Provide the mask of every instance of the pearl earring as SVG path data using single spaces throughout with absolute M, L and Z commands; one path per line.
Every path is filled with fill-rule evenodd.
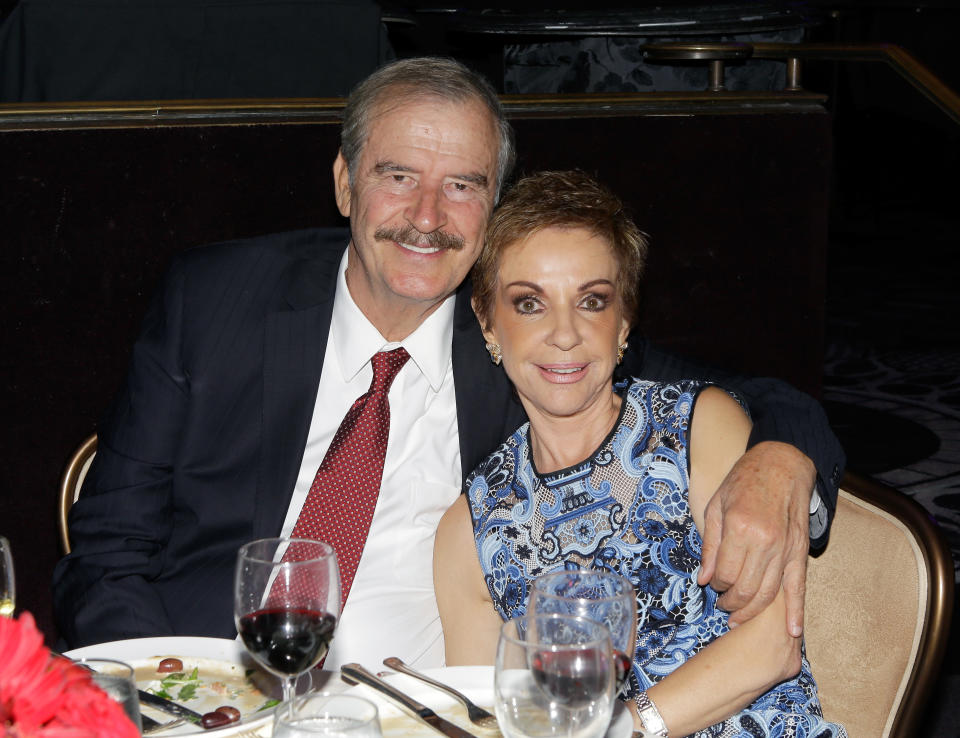
M 617 353 L 617 365 L 621 364 L 625 353 L 628 347 L 628 343 L 624 342 L 618 346 Z

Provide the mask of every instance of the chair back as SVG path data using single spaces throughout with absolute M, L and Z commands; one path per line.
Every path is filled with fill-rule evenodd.
M 828 545 L 822 554 L 810 560 L 807 579 L 805 644 L 826 718 L 844 724 L 851 738 L 901 738 L 918 735 L 924 707 L 936 680 L 948 636 L 953 601 L 954 571 L 948 547 L 924 509 L 910 498 L 883 484 L 848 473 L 844 478 Z
M 97 447 L 97 437 L 94 433 L 86 439 L 77 449 L 69 460 L 61 478 L 59 497 L 59 511 L 58 518 L 61 543 L 65 553 L 70 553 L 71 549 L 68 526 L 67 522 L 69 511 L 79 495 L 83 482 L 93 460 Z

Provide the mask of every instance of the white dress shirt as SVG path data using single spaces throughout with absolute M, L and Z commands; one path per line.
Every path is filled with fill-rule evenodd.
M 328 343 L 306 446 L 294 492 L 281 534 L 290 535 L 318 468 L 339 425 L 354 401 L 368 390 L 372 379 L 371 357 L 377 352 L 403 346 L 412 357 L 397 375 L 389 392 L 390 428 L 380 492 L 361 559 L 324 668 L 337 669 L 341 663 L 356 661 L 376 672 L 384 658 L 394 655 L 417 667 L 428 668 L 443 665 L 443 637 L 434 593 L 432 559 L 435 534 L 439 519 L 460 493 L 462 479 L 451 355 L 454 297 L 449 298 L 409 336 L 399 343 L 387 342 L 355 304 L 345 282 L 346 253 L 340 265 Z

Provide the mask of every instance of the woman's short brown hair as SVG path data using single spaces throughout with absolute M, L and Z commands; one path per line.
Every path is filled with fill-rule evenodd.
M 482 252 L 471 273 L 474 306 L 482 324 L 488 326 L 502 253 L 509 247 L 546 228 L 582 228 L 603 239 L 610 245 L 619 267 L 618 290 L 626 318 L 633 324 L 640 303 L 640 281 L 644 268 L 648 245 L 647 235 L 640 231 L 625 211 L 622 201 L 607 188 L 581 170 L 545 171 L 524 177 L 506 194 L 489 222 Z

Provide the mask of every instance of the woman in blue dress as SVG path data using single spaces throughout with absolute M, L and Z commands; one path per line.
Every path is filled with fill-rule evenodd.
M 638 610 L 637 638 L 627 696 L 636 726 L 655 736 L 832 738 L 846 735 L 842 727 L 824 720 L 801 639 L 789 635 L 782 590 L 765 611 L 733 629 L 712 588 L 698 584 L 705 504 L 746 447 L 752 424 L 738 402 L 723 390 L 695 381 L 660 383 L 613 377 L 635 314 L 647 243 L 613 194 L 581 172 L 545 172 L 522 179 L 506 197 L 491 221 L 485 246 L 473 274 L 474 304 L 493 362 L 503 364 L 530 419 L 481 464 L 466 481 L 467 491 L 442 518 L 435 546 L 435 588 L 444 629 L 447 665 L 493 663 L 500 622 L 524 614 L 530 582 L 541 573 L 565 567 L 603 569 L 621 574 L 633 582 Z

